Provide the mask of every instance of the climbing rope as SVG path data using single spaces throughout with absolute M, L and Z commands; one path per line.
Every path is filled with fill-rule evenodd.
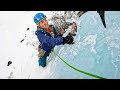
M 53 51 L 52 52 L 59 58 L 68 66 L 76 71 L 80 72 L 87 75 L 100 79 L 108 79 L 97 75 L 96 75 L 83 71 L 78 69 L 66 62 L 66 61 Z

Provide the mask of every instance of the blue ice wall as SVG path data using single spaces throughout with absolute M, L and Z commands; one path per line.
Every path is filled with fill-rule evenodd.
M 55 47 L 55 52 L 64 59 L 70 64 L 79 69 L 82 70 L 86 71 L 90 73 L 102 76 L 106 78 L 110 78 L 111 79 L 116 78 L 120 78 L 120 12 L 118 11 L 105 11 L 105 19 L 107 28 L 105 29 L 99 16 L 98 13 L 91 11 L 90 11 L 86 13 L 77 21 L 80 22 L 81 22 L 78 27 L 77 34 L 78 35 L 74 37 L 75 41 L 75 44 L 73 45 L 63 45 Z M 49 57 L 49 60 L 53 60 L 52 63 L 54 73 L 53 74 L 54 78 L 60 78 L 67 79 L 67 78 L 74 79 L 72 78 L 81 79 L 91 79 L 95 78 L 78 72 L 72 69 L 66 65 L 57 57 L 52 53 L 51 57 Z M 68 31 L 69 33 L 70 29 L 70 27 Z

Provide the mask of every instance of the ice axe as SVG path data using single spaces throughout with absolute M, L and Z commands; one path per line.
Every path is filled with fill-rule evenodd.
M 97 11 L 97 12 L 100 16 L 103 24 L 106 29 L 105 17 L 105 11 Z

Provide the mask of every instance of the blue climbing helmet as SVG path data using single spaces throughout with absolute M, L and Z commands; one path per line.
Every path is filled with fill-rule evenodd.
M 34 22 L 37 24 L 42 20 L 47 17 L 42 13 L 37 13 L 34 17 Z

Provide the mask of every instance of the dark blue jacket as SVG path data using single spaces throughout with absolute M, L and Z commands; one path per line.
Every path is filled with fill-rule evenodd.
M 37 29 L 37 30 L 35 34 L 36 34 L 39 41 L 43 50 L 47 52 L 45 53 L 50 53 L 53 48 L 57 45 L 59 45 L 63 44 L 63 37 L 59 36 L 58 35 L 54 27 L 51 25 L 50 27 L 54 29 L 52 29 L 53 31 L 55 36 L 54 37 L 49 33 L 44 30 L 39 28 L 38 26 Z

